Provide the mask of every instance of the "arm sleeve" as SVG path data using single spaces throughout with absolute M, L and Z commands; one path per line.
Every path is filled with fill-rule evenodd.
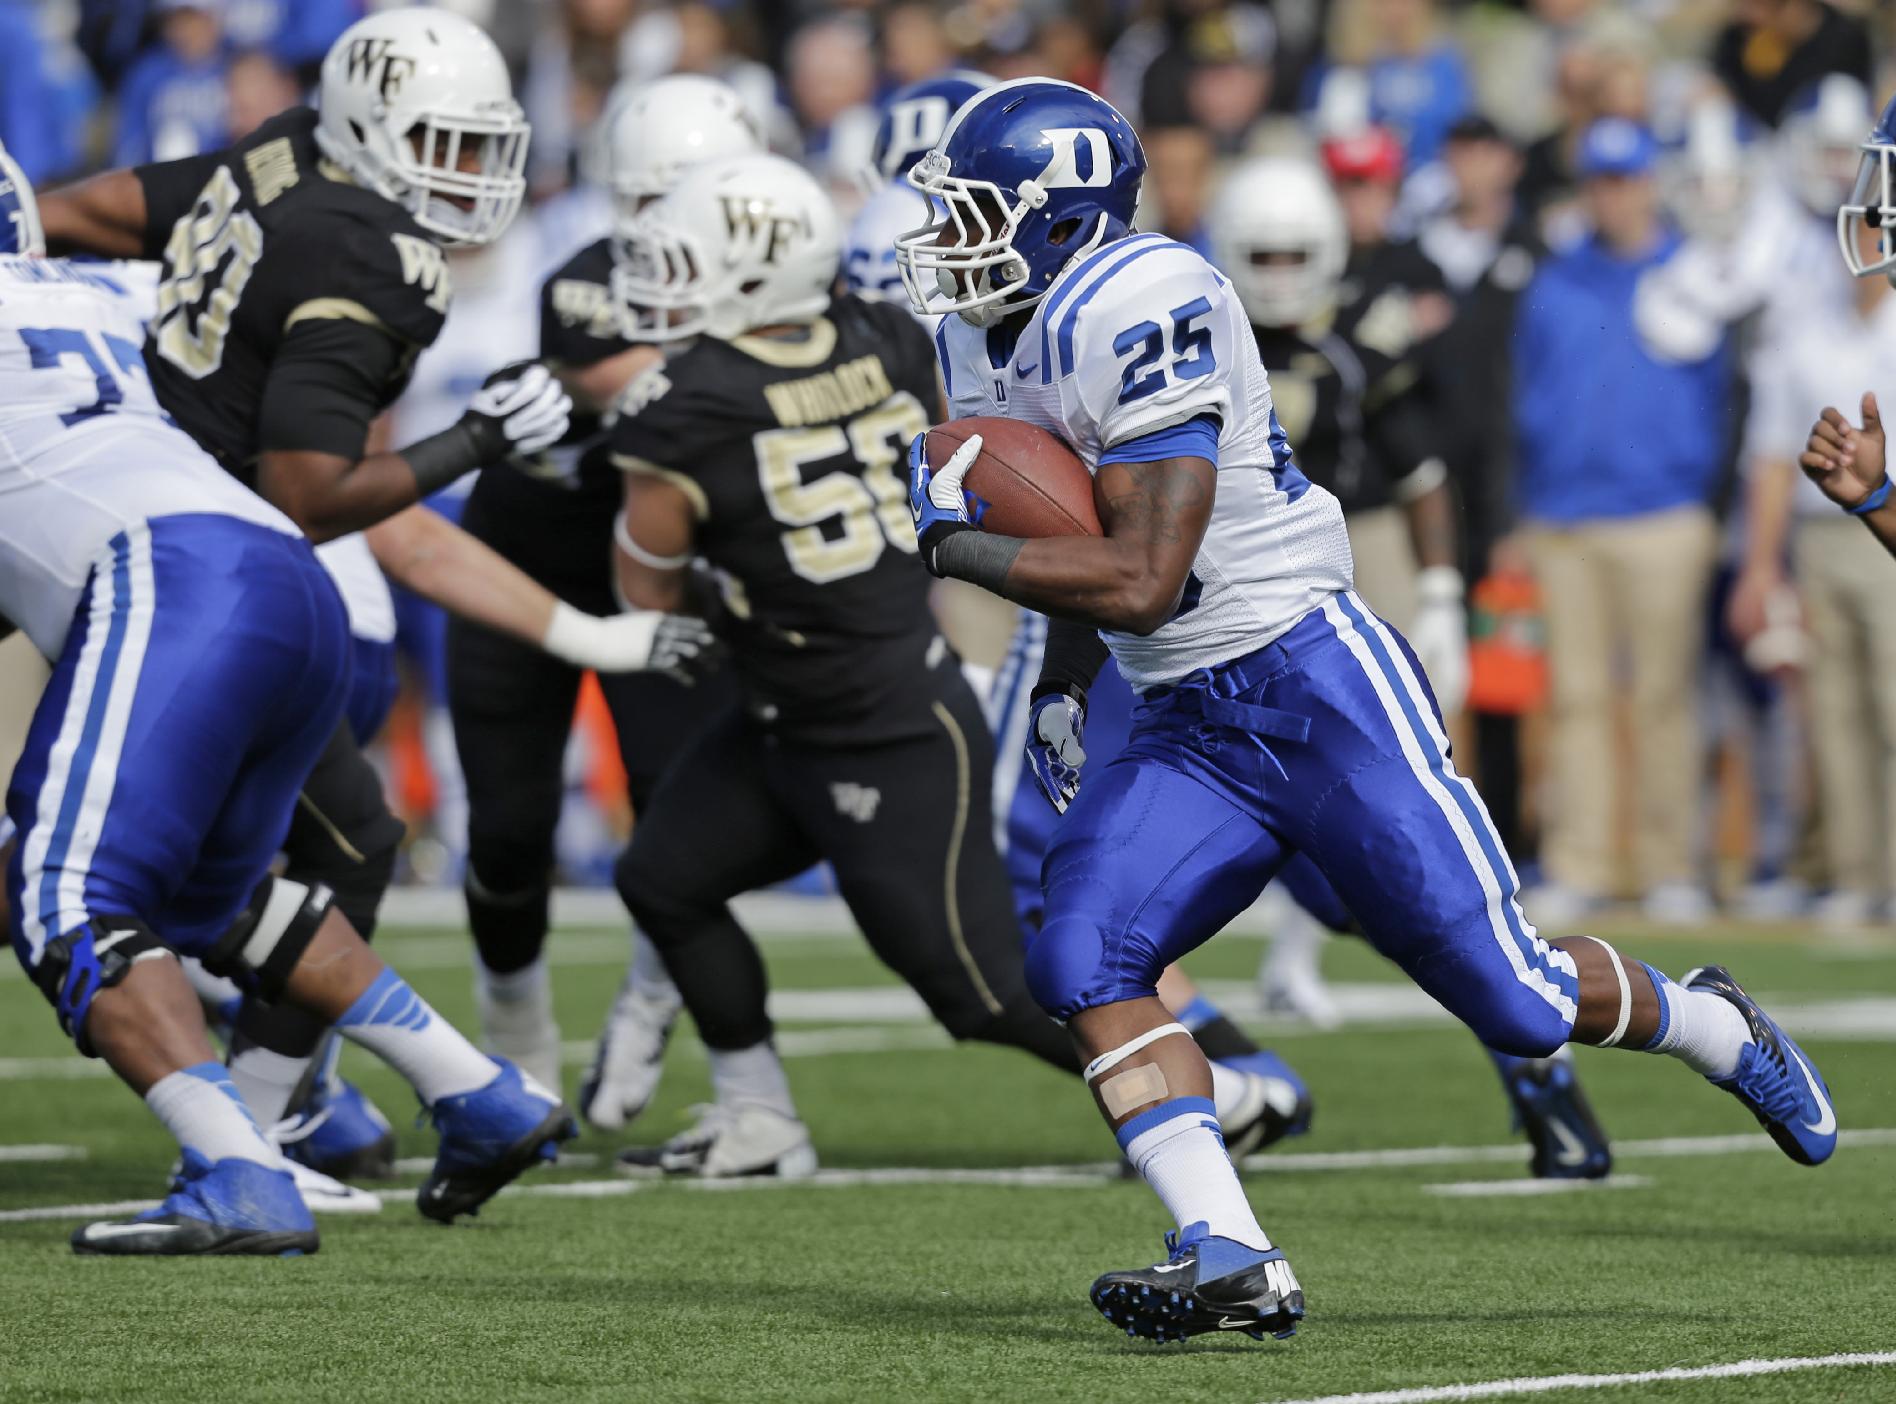
M 1054 693 L 1063 693 L 1083 700 L 1109 655 L 1109 649 L 1096 630 L 1084 624 L 1050 617 L 1040 674 L 1031 692 L 1032 700 Z
M 266 382 L 259 417 L 260 451 L 318 451 L 356 461 L 361 458 L 369 427 L 385 400 L 387 387 L 403 375 L 414 349 L 377 328 L 349 319 L 322 319 L 300 322 L 282 342 Z
M 1119 264 L 1105 281 L 1083 287 L 1064 308 L 1056 308 L 1048 348 L 1059 374 L 1074 373 L 1081 411 L 1095 425 L 1101 450 L 1207 415 L 1223 425 L 1232 415 L 1232 372 L 1237 360 L 1236 327 L 1249 325 L 1236 310 L 1228 285 L 1199 254 L 1180 244 L 1154 243 Z
M 172 161 L 136 166 L 133 172 L 143 188 L 146 204 L 143 256 L 148 259 L 161 259 L 175 223 L 189 212 L 210 180 L 219 162 L 218 154 L 208 154 Z

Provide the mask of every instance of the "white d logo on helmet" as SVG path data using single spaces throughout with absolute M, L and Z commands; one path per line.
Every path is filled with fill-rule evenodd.
M 1054 155 L 1036 182 L 1044 189 L 1107 187 L 1111 181 L 1110 147 L 1105 132 L 1096 128 L 1049 128 L 1043 133 L 1054 149 Z M 1083 158 L 1080 149 L 1083 142 L 1087 154 Z

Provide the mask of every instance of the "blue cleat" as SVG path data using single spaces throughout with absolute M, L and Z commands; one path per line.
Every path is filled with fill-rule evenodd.
M 315 1223 L 289 1172 L 232 1157 L 214 1163 L 187 1147 L 170 1195 L 156 1208 L 129 1220 L 96 1222 L 77 1228 L 70 1239 L 74 1252 L 83 1255 L 148 1256 L 227 1255 L 290 1256 L 315 1253 L 319 1248 Z
M 557 1160 L 558 1143 L 577 1136 L 576 1120 L 559 1098 L 525 1076 L 506 1059 L 495 1059 L 500 1071 L 492 1082 L 472 1092 L 439 1099 L 429 1111 L 441 1136 L 435 1166 L 417 1194 L 417 1208 L 426 1216 L 447 1224 L 461 1214 L 474 1214 L 483 1203 L 533 1165 Z
M 1281 1249 L 1262 1251 L 1210 1234 L 1202 1221 L 1165 1237 L 1170 1260 L 1154 1267 L 1107 1273 L 1096 1280 L 1090 1290 L 1090 1299 L 1105 1319 L 1128 1335 L 1161 1342 L 1180 1341 L 1194 1335 L 1236 1331 L 1261 1341 L 1267 1334 L 1282 1338 L 1292 1335 L 1305 1313 L 1303 1293 Z
M 1531 1059 L 1490 1052 L 1515 1114 L 1517 1126 L 1527 1134 L 1531 1145 L 1530 1172 L 1539 1179 L 1597 1179 L 1607 1177 L 1613 1165 L 1609 1142 L 1579 1085 L 1572 1061 L 1563 1058 Z
M 1220 1065 L 1245 1077 L 1254 1095 L 1239 1109 L 1221 1119 L 1227 1149 L 1235 1163 L 1244 1156 L 1264 1150 L 1283 1138 L 1304 1134 L 1310 1127 L 1314 1107 L 1307 1086 L 1286 1061 L 1270 1050 L 1260 1050 L 1250 1054 L 1218 1060 Z
M 320 1173 L 342 1181 L 387 1179 L 394 1175 L 396 1136 L 386 1117 L 358 1088 L 342 1080 L 318 1085 L 303 1110 L 276 1126 L 274 1134 L 285 1156 Z
M 1787 1156 L 1804 1165 L 1819 1165 L 1833 1155 L 1837 1140 L 1837 1122 L 1827 1085 L 1792 1039 L 1749 997 L 1723 966 L 1707 966 L 1689 971 L 1680 983 L 1686 988 L 1717 995 L 1735 1006 L 1745 1017 L 1754 1040 L 1743 1048 L 1736 1072 L 1727 1079 L 1709 1079 L 1741 1100 Z

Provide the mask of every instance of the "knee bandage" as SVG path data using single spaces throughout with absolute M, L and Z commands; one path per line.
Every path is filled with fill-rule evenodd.
M 1084 1079 L 1097 1090 L 1108 1116 L 1116 1120 L 1137 1107 L 1166 1100 L 1171 1091 L 1162 1069 L 1150 1062 L 1108 1077 L 1114 1068 L 1159 1039 L 1175 1035 L 1190 1037 L 1189 1031 L 1180 1023 L 1168 1023 L 1146 1032 L 1093 1060 L 1084 1071 Z
M 243 913 L 201 963 L 212 974 L 227 977 L 268 1001 L 281 998 L 290 975 L 333 905 L 333 892 L 323 883 L 310 886 L 282 877 L 267 877 L 258 885 Z
M 1632 990 L 1622 959 L 1614 947 L 1595 937 L 1588 936 L 1583 938 L 1593 942 L 1607 953 L 1618 984 L 1619 1005 L 1616 1023 L 1611 1033 L 1596 1046 L 1602 1047 L 1616 1047 L 1625 1034 L 1629 1025 L 1632 1007 Z

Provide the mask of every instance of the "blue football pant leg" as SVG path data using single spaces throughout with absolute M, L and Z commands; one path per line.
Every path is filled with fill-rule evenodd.
M 1519 909 L 1517 879 L 1477 793 L 1454 769 L 1427 687 L 1398 635 L 1348 594 L 1325 608 L 1342 646 L 1301 674 L 1296 685 L 1305 709 L 1319 719 L 1313 750 L 1290 762 L 1293 795 L 1302 765 L 1315 761 L 1322 771 L 1308 782 L 1330 786 L 1306 820 L 1311 838 L 1306 849 L 1335 890 L 1350 893 L 1350 907 L 1371 942 L 1493 1049 L 1523 1056 L 1547 1056 L 1567 1040 L 1577 1005 L 1578 981 L 1572 958 L 1542 942 Z
M 1139 758 L 1137 743 L 1120 760 L 1089 776 L 1056 833 L 1045 863 L 1046 920 L 1029 944 L 1027 968 L 1029 988 L 1043 1008 L 1062 1020 L 1086 1008 L 1154 995 L 1162 969 L 1208 940 L 1251 903 L 1284 860 L 1285 848 L 1269 829 L 1231 801 L 1151 758 Z

